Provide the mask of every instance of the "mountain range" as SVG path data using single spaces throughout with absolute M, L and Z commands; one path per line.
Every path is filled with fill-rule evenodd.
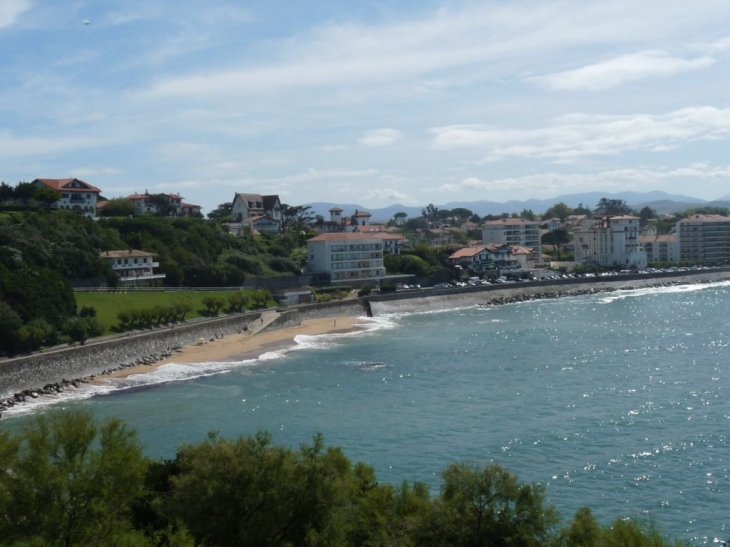
M 717 200 L 708 201 L 684 195 L 672 194 L 662 191 L 638 192 L 629 191 L 616 193 L 594 192 L 567 194 L 547 199 L 512 200 L 505 202 L 497 202 L 484 200 L 474 201 L 457 201 L 434 205 L 441 210 L 459 208 L 465 208 L 480 216 L 518 213 L 528 208 L 537 214 L 541 214 L 557 203 L 562 202 L 573 208 L 581 205 L 593 209 L 601 198 L 618 199 L 625 201 L 631 207 L 638 210 L 645 206 L 649 206 L 659 214 L 676 212 L 699 206 L 730 207 L 730 194 Z M 321 214 L 326 220 L 330 218 L 329 210 L 335 207 L 341 208 L 345 217 L 357 211 L 367 211 L 371 213 L 373 221 L 387 221 L 399 212 L 404 212 L 411 218 L 419 216 L 425 206 L 408 206 L 396 204 L 381 208 L 372 209 L 356 204 L 317 202 L 306 204 L 314 214 Z

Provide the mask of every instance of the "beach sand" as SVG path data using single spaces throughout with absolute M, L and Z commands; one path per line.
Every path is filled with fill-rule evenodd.
M 186 364 L 254 359 L 267 352 L 295 346 L 294 338 L 299 335 L 315 335 L 350 332 L 357 329 L 358 318 L 343 316 L 318 319 L 305 320 L 298 326 L 258 333 L 246 332 L 203 343 L 187 346 L 169 358 L 150 365 L 142 365 L 121 369 L 108 374 L 97 376 L 91 383 L 102 384 L 107 380 L 114 378 L 125 378 L 131 375 L 149 373 L 166 364 L 173 363 L 182 363 Z

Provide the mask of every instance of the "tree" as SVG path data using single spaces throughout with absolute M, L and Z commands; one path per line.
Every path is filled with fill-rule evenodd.
M 67 411 L 40 416 L 16 438 L 0 434 L 0 507 L 3 517 L 0 521 L 0 536 L 4 541 L 30 541 L 34 544 L 70 546 L 108 544 L 110 539 L 131 529 L 129 518 L 132 502 L 141 494 L 146 463 L 134 433 L 116 419 L 97 424 L 88 412 Z
M 182 518 L 195 540 L 204 545 L 345 545 L 341 522 L 344 516 L 338 511 L 349 497 L 347 479 L 351 469 L 350 463 L 339 449 L 325 449 L 320 435 L 315 437 L 312 445 L 302 445 L 298 451 L 271 445 L 271 434 L 259 432 L 256 436 L 229 441 L 212 434 L 207 440 L 197 445 L 182 445 L 175 461 L 179 473 L 171 477 L 170 518 Z
M 404 212 L 398 212 L 393 216 L 396 226 L 400 226 L 404 224 L 405 220 L 408 216 L 408 214 Z
M 520 213 L 519 218 L 530 221 L 535 221 L 536 217 L 535 213 L 530 209 L 525 209 Z
M 100 208 L 100 216 L 105 217 L 130 217 L 135 215 L 137 211 L 134 202 L 123 197 L 118 197 L 110 199 L 104 203 L 104 206 Z
M 427 207 L 422 210 L 422 214 L 423 218 L 427 220 L 428 222 L 432 222 L 438 219 L 439 209 L 432 204 L 430 202 Z
M 0 203 L 4 203 L 10 201 L 13 197 L 13 187 L 9 185 L 4 182 L 0 183 Z
M 575 208 L 573 210 L 572 214 L 577 215 L 591 215 L 591 210 L 583 205 L 582 203 L 578 203 L 580 204 Z
M 310 212 L 311 208 L 310 206 L 290 206 L 283 203 L 281 208 L 282 214 L 282 227 L 285 232 L 296 234 L 300 234 L 309 230 L 310 226 L 315 219 L 314 215 Z
M 471 210 L 464 208 L 454 208 L 448 213 L 453 217 L 458 220 L 463 222 L 467 220 L 473 216 L 473 212 Z
M 560 246 L 566 244 L 570 241 L 570 236 L 567 230 L 563 228 L 558 228 L 558 229 L 545 233 L 540 240 L 543 245 L 552 245 L 554 250 L 557 254 L 558 262 L 560 259 Z
M 172 215 L 176 212 L 176 208 L 167 195 L 163 194 L 151 194 L 146 196 L 146 200 L 156 208 L 157 215 L 166 217 Z
M 55 190 L 44 185 L 44 186 L 36 188 L 35 192 L 33 194 L 33 200 L 43 204 L 47 207 L 49 207 L 54 203 L 61 199 L 61 193 Z
M 13 192 L 13 199 L 27 206 L 33 198 L 35 192 L 38 187 L 34 184 L 30 182 L 20 182 L 15 188 Z
M 602 530 L 589 508 L 584 507 L 577 510 L 574 518 L 569 527 L 562 530 L 561 536 L 562 544 L 566 547 L 584 547 L 598 545 L 601 538 Z
M 643 226 L 647 224 L 651 219 L 656 219 L 658 215 L 655 210 L 648 206 L 644 206 L 639 212 L 640 224 Z
M 625 201 L 620 199 L 612 199 L 604 197 L 600 199 L 594 211 L 595 214 L 605 216 L 611 216 L 630 215 L 634 214 L 633 209 L 627 205 Z
M 228 222 L 231 220 L 232 206 L 232 202 L 227 202 L 220 204 L 212 211 L 207 214 L 208 219 L 217 222 Z
M 565 222 L 566 219 L 572 214 L 573 214 L 573 210 L 569 206 L 563 202 L 559 202 L 548 208 L 542 216 L 542 220 L 547 220 L 553 218 L 559 218 L 561 222 Z
M 0 299 L 0 353 L 14 353 L 17 343 L 17 336 L 16 332 L 23 326 L 23 322 L 19 314 L 9 305 Z
M 521 484 L 515 475 L 494 463 L 485 468 L 463 464 L 451 464 L 442 473 L 444 481 L 441 491 L 442 502 L 451 522 L 446 531 L 457 534 L 458 544 L 471 546 L 508 545 L 537 546 L 547 544 L 559 520 L 557 512 L 553 506 L 547 505 L 544 487 L 538 484 Z

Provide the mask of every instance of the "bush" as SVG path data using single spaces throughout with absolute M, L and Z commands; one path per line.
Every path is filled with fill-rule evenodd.
M 368 296 L 372 293 L 372 288 L 368 285 L 367 285 L 360 289 L 358 293 L 359 298 L 360 297 Z
M 78 315 L 81 317 L 96 317 L 97 313 L 97 311 L 94 307 L 90 306 L 83 306 L 80 310 Z

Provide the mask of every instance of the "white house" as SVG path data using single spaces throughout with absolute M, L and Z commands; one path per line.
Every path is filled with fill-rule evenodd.
M 232 202 L 231 215 L 232 225 L 238 224 L 242 226 L 247 226 L 253 230 L 263 231 L 278 232 L 281 230 L 282 217 L 282 206 L 280 201 L 278 195 L 266 195 L 243 193 L 236 193 Z M 261 217 L 265 217 L 269 220 L 261 221 Z M 254 220 L 257 225 L 253 226 Z
M 451 265 L 456 266 L 476 272 L 482 273 L 488 269 L 493 269 L 495 266 L 495 255 L 492 246 L 478 246 L 474 247 L 466 247 L 458 250 L 448 257 L 448 260 Z
M 378 282 L 385 277 L 385 269 L 383 261 L 383 244 L 382 240 L 369 234 L 353 233 L 326 233 L 317 236 L 307 241 L 308 253 L 308 262 L 307 269 L 309 273 L 327 274 L 331 282 L 336 283 Z
M 532 253 L 531 260 L 539 260 L 541 247 L 541 235 L 539 223 L 517 218 L 507 218 L 498 220 L 485 222 L 482 229 L 482 239 L 483 243 L 488 244 L 518 246 L 531 249 Z
M 639 239 L 639 228 L 640 218 L 623 214 L 622 216 L 598 217 L 591 219 L 584 219 L 574 232 L 574 251 L 576 263 L 593 264 L 608 267 L 637 268 L 642 269 L 647 266 L 647 255 Z
M 45 186 L 61 193 L 61 199 L 51 205 L 53 208 L 70 210 L 81 213 L 87 216 L 95 217 L 98 197 L 100 193 L 100 189 L 76 178 L 70 179 L 36 179 L 31 183 L 40 187 Z
M 529 261 L 533 261 L 533 250 L 520 246 L 503 244 L 501 245 L 489 244 L 485 246 L 492 254 L 495 267 L 502 271 L 526 270 L 530 269 Z
M 202 210 L 201 206 L 189 204 L 183 202 L 184 197 L 178 194 L 167 194 L 165 193 L 151 194 L 146 189 L 144 193 L 136 193 L 125 197 L 133 203 L 138 214 L 149 213 L 158 213 L 158 200 L 159 200 L 171 206 L 173 216 L 198 216 Z
M 342 216 L 343 210 L 338 207 L 334 207 L 329 210 L 330 215 L 330 219 L 314 227 L 321 233 L 328 233 L 347 232 L 360 231 L 364 228 L 370 226 L 371 213 L 364 211 L 360 211 L 356 210 L 354 214 L 347 217 Z
M 131 249 L 127 250 L 106 251 L 101 253 L 101 257 L 107 262 L 118 275 L 122 284 L 131 284 L 166 278 L 165 274 L 154 273 L 154 269 L 159 267 L 159 263 L 154 260 L 157 255 L 153 253 Z

